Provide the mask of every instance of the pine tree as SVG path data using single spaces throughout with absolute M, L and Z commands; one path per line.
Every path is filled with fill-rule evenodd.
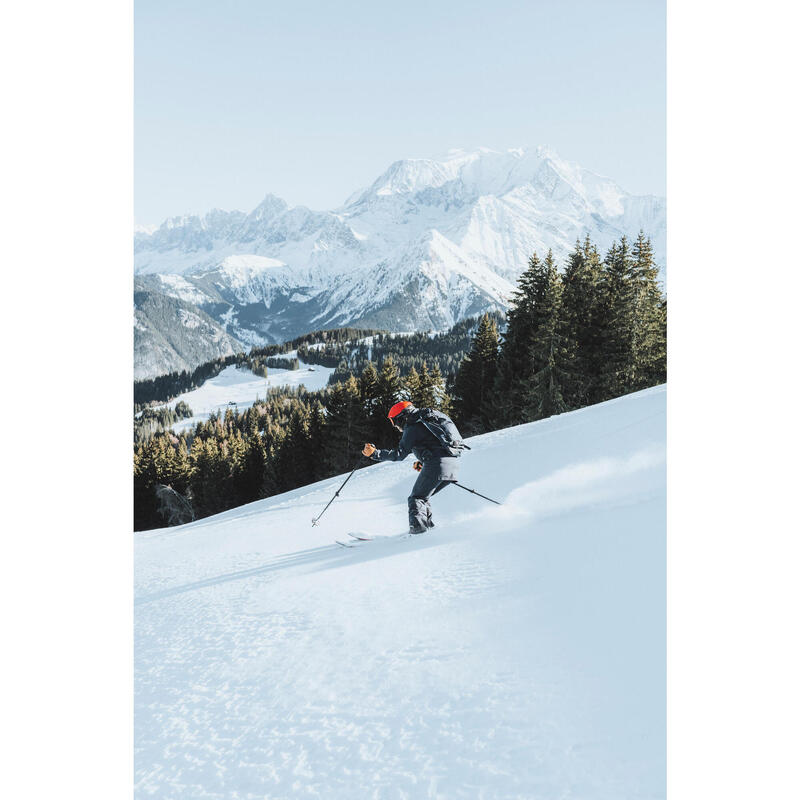
M 527 404 L 527 394 L 533 375 L 533 364 L 531 353 L 535 328 L 534 303 L 534 285 L 542 268 L 542 263 L 535 252 L 529 260 L 527 269 L 520 275 L 507 316 L 507 326 L 500 348 L 496 378 L 491 401 L 492 412 L 490 419 L 492 429 L 502 428 L 530 421 L 530 414 Z
M 372 361 L 368 361 L 363 369 L 359 383 L 361 403 L 366 424 L 366 440 L 375 443 L 379 442 L 384 432 L 386 412 L 382 410 L 380 396 L 380 380 L 379 375 Z
M 620 396 L 628 392 L 633 384 L 635 363 L 636 295 L 633 277 L 633 262 L 627 240 L 623 235 L 619 245 L 613 243 L 604 260 L 600 286 L 600 296 L 598 304 L 598 339 L 603 358 L 591 402 L 598 402 Z
M 533 375 L 527 390 L 527 404 L 531 418 L 535 420 L 545 418 L 562 412 L 566 409 L 561 390 L 561 380 L 557 365 L 561 358 L 561 342 L 559 332 L 559 318 L 562 288 L 561 281 L 551 251 L 549 251 L 541 270 L 537 271 L 533 288 L 534 294 L 534 325 L 532 345 L 530 351 L 533 363 Z
M 387 419 L 388 410 L 402 398 L 402 385 L 399 371 L 391 355 L 387 355 L 382 364 L 379 374 L 377 393 L 377 415 L 381 420 L 373 442 L 379 447 L 393 447 L 396 442 L 396 437 L 392 428 Z
M 435 362 L 430 372 L 430 380 L 431 392 L 433 399 L 433 403 L 432 407 L 448 415 L 452 412 L 452 400 L 446 389 L 445 382 L 438 364 Z
M 216 492 L 216 511 L 226 510 L 236 505 L 236 491 L 233 478 L 233 472 L 243 455 L 244 445 L 239 432 L 235 431 L 221 439 L 218 443 L 218 454 L 215 466 L 214 485 Z
M 328 396 L 326 404 L 326 439 L 324 449 L 324 463 L 330 474 L 334 475 L 351 470 L 358 454 L 367 438 L 367 427 L 361 403 L 358 384 L 352 376 L 346 382 L 337 384 Z
M 172 488 L 180 494 L 184 496 L 187 492 L 189 485 L 190 466 L 188 445 L 185 435 L 181 435 L 180 439 L 174 452 L 174 471 L 172 483 Z
M 192 446 L 190 454 L 191 471 L 190 484 L 194 507 L 198 516 L 206 516 L 216 511 L 216 492 L 214 484 L 217 449 L 214 439 L 205 440 L 196 438 Z
M 378 396 L 378 373 L 372 361 L 368 361 L 362 371 L 360 378 L 360 386 L 361 400 L 364 407 L 368 414 L 372 413 L 375 402 Z
M 581 408 L 590 403 L 602 364 L 598 325 L 598 304 L 600 295 L 601 265 L 599 254 L 587 235 L 582 246 L 579 241 L 570 255 L 562 277 L 561 311 L 559 317 L 559 331 L 561 346 L 556 364 L 560 372 L 565 405 L 570 409 Z
M 243 503 L 240 483 L 238 479 L 244 468 L 247 452 L 247 445 L 240 430 L 234 428 L 232 432 L 225 440 L 222 459 L 224 463 L 224 469 L 221 469 L 223 482 L 222 489 L 223 501 L 223 507 L 227 509 Z
M 324 446 L 326 435 L 326 417 L 321 403 L 317 400 L 311 409 L 308 422 L 309 452 L 311 463 L 311 472 L 310 481 L 316 481 L 328 477 L 324 462 Z
M 286 434 L 284 428 L 270 421 L 267 427 L 263 440 L 266 454 L 264 489 L 265 496 L 271 496 L 279 492 L 281 483 L 278 466 L 278 461 Z
M 560 357 L 558 323 L 561 290 L 560 279 L 550 250 L 543 262 L 534 254 L 518 283 L 518 289 L 514 296 L 514 306 L 508 313 L 509 323 L 501 350 L 492 402 L 495 410 L 494 425 L 501 427 L 525 423 L 564 410 L 557 364 Z
M 632 275 L 634 298 L 634 372 L 629 391 L 633 391 L 655 385 L 666 381 L 666 303 L 658 284 L 658 268 L 654 260 L 653 249 L 650 241 L 641 230 L 633 247 L 633 262 Z
M 134 530 L 145 530 L 149 528 L 158 527 L 160 523 L 155 500 L 154 488 L 156 483 L 156 476 L 153 458 L 155 445 L 152 439 L 137 448 L 134 455 Z
M 267 456 L 263 441 L 258 433 L 249 432 L 245 441 L 246 445 L 244 457 L 235 476 L 235 483 L 241 504 L 255 501 L 265 496 L 265 489 Z
M 312 460 L 308 422 L 308 411 L 303 404 L 297 403 L 291 415 L 285 437 L 276 458 L 276 467 L 278 482 L 281 491 L 286 491 L 311 482 L 315 466 Z
M 416 398 L 412 398 L 412 402 L 419 408 L 435 408 L 437 404 L 436 388 L 434 378 L 428 369 L 427 362 L 423 361 L 421 369 L 419 373 L 419 385 Z M 439 373 L 439 382 L 441 382 L 441 376 Z
M 468 356 L 461 363 L 453 385 L 455 422 L 464 436 L 479 434 L 490 430 L 490 420 L 493 415 L 490 398 L 497 372 L 498 354 L 498 336 L 496 324 L 486 312 L 481 319 Z
M 421 382 L 420 375 L 413 365 L 402 381 L 403 388 L 402 393 L 403 398 L 409 401 L 420 408 L 421 386 Z

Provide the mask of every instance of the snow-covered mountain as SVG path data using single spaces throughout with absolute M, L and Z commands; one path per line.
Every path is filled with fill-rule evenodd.
M 406 497 L 415 478 L 410 461 L 371 466 L 356 473 L 316 527 L 310 525 L 344 479 L 342 475 L 181 527 L 135 535 L 135 796 L 205 800 L 212 798 L 492 798 L 586 799 L 665 798 L 665 572 L 665 385 L 565 415 L 473 438 L 461 462 L 461 482 L 504 502 L 499 508 L 452 486 L 432 499 L 436 528 L 419 537 L 371 542 L 351 550 L 333 544 L 350 529 L 392 534 L 407 527 Z
M 452 152 L 442 159 L 409 159 L 396 162 L 369 187 L 355 194 L 339 209 L 321 212 L 290 206 L 271 194 L 249 214 L 214 210 L 204 216 L 173 217 L 152 233 L 135 233 L 135 273 L 152 277 L 151 288 L 199 305 L 238 339 L 250 344 L 281 340 L 315 329 L 353 323 L 396 330 L 441 329 L 484 310 L 506 307 L 516 279 L 534 250 L 543 255 L 550 247 L 560 261 L 587 232 L 602 250 L 625 233 L 634 237 L 641 228 L 652 238 L 660 266 L 665 267 L 665 199 L 630 195 L 613 182 L 558 157 L 551 149 L 541 147 L 530 150 Z
M 190 370 L 201 363 L 243 351 L 245 347 L 221 327 L 219 323 L 191 302 L 161 292 L 148 290 L 145 282 L 136 279 L 134 283 L 134 380 L 149 378 L 175 371 Z

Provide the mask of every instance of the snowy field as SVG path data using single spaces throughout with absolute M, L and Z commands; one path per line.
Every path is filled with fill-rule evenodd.
M 178 528 L 135 534 L 135 797 L 177 800 L 295 798 L 398 800 L 404 798 L 645 800 L 665 797 L 665 387 L 661 386 L 563 416 L 474 438 L 462 461 L 462 482 L 504 502 L 500 508 L 451 486 L 432 500 L 437 528 L 421 536 L 343 548 L 332 543 L 349 530 L 400 531 L 406 528 L 406 497 L 415 476 L 410 461 L 370 466 L 355 475 L 315 529 L 310 524 L 342 481 L 334 478 Z
M 302 384 L 308 391 L 316 391 L 327 386 L 329 377 L 335 369 L 314 365 L 308 365 L 301 361 L 299 370 L 288 370 L 268 367 L 268 378 L 264 379 L 245 369 L 240 369 L 235 366 L 226 367 L 219 375 L 206 381 L 202 386 L 181 395 L 170 402 L 169 406 L 174 408 L 177 403 L 182 400 L 188 403 L 194 415 L 173 425 L 172 430 L 177 433 L 193 428 L 200 421 L 207 421 L 212 414 L 220 412 L 224 414 L 227 408 L 242 411 L 254 404 L 257 397 L 264 398 L 268 387 L 297 387 Z M 297 350 L 279 356 L 288 359 L 296 358 Z

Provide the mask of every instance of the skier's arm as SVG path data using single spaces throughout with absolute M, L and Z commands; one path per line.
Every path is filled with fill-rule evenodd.
M 380 461 L 402 461 L 408 456 L 412 448 L 411 438 L 408 427 L 404 432 L 396 449 L 385 449 L 375 450 L 371 456 L 373 460 Z

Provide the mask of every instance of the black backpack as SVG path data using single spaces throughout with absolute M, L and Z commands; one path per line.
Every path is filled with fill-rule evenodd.
M 447 415 L 433 409 L 420 409 L 419 421 L 432 433 L 451 457 L 459 457 L 464 449 L 472 449 L 464 443 L 458 430 L 454 423 Z

